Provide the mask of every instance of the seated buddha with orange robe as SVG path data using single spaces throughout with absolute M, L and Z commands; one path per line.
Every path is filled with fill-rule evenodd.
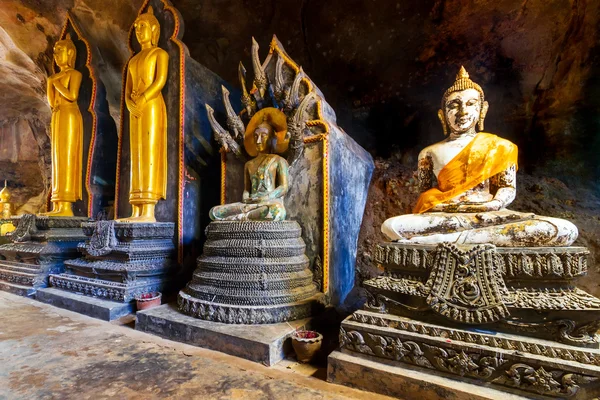
M 507 247 L 567 246 L 573 243 L 578 235 L 577 226 L 565 220 L 509 210 L 505 208 L 514 200 L 516 194 L 517 146 L 509 141 L 492 134 L 476 131 L 476 126 L 481 131 L 488 108 L 483 91 L 479 85 L 470 80 L 466 70 L 462 67 L 454 84 L 444 93 L 441 110 L 437 112 L 447 138 L 424 149 L 419 156 L 418 175 L 422 192 L 412 214 L 398 216 L 387 219 L 382 226 L 382 232 L 391 240 L 402 243 L 431 244 L 446 242 L 458 244 L 482 244 L 486 243 Z

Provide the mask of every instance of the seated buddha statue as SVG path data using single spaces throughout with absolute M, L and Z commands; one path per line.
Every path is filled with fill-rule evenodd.
M 139 15 L 134 24 L 135 34 L 142 49 L 128 61 L 125 91 L 125 103 L 129 111 L 130 131 L 130 157 L 131 161 L 129 201 L 132 207 L 132 213 L 130 217 L 118 220 L 124 222 L 156 222 L 155 207 L 158 201 L 166 198 L 167 172 L 167 119 L 166 106 L 162 92 L 167 80 L 169 57 L 168 53 L 158 46 L 160 31 L 160 25 L 150 5 L 147 12 Z
M 274 153 L 282 153 L 286 151 L 289 143 L 287 128 L 286 117 L 284 113 L 274 108 L 265 108 L 255 114 L 248 125 L 244 137 L 244 146 L 247 153 L 253 158 L 244 164 L 244 189 L 242 202 L 233 203 L 214 207 L 209 212 L 211 220 L 240 220 L 281 221 L 286 219 L 286 213 L 283 198 L 288 191 L 289 183 L 288 163 L 284 158 Z
M 402 243 L 431 244 L 446 242 L 457 244 L 480 244 L 489 243 L 500 247 L 539 246 L 567 246 L 573 243 L 578 235 L 577 226 L 565 220 L 508 210 L 507 206 L 514 200 L 516 194 L 517 146 L 511 142 L 489 133 L 482 132 L 488 107 L 482 88 L 470 79 L 465 69 L 461 67 L 454 83 L 444 94 L 438 115 L 447 139 L 425 148 L 418 156 L 418 176 L 422 193 L 419 198 L 412 214 L 398 216 L 387 219 L 382 226 L 382 231 L 390 240 Z
M 45 215 L 65 217 L 73 216 L 72 204 L 76 201 L 82 199 L 83 128 L 83 120 L 78 104 L 79 91 L 83 75 L 75 69 L 76 47 L 68 34 L 65 39 L 57 42 L 54 47 L 54 60 L 61 71 L 48 78 L 47 87 L 47 99 L 52 110 L 51 129 L 52 192 L 51 201 L 53 205 L 52 211 L 42 214 Z

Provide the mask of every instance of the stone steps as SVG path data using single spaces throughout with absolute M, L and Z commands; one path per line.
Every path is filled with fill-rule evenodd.
M 25 273 L 36 274 L 40 271 L 40 266 L 35 264 L 31 264 L 14 261 L 2 260 L 0 263 L 0 269 L 11 271 Z
M 32 297 L 37 292 L 33 287 L 21 285 L 0 280 L 0 290 L 12 293 L 18 295 L 26 297 Z
M 0 280 L 8 283 L 29 286 L 33 287 L 37 274 L 36 272 L 23 272 L 17 271 L 10 269 L 12 267 L 7 268 L 1 265 L 0 266 Z

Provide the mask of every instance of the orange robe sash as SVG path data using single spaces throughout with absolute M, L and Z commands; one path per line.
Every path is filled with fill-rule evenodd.
M 426 212 L 439 204 L 444 203 L 469 190 L 497 174 L 513 166 L 517 167 L 518 149 L 516 145 L 509 141 L 492 134 L 481 132 L 441 170 L 438 176 L 438 187 L 427 190 L 421 194 L 414 209 L 415 214 Z

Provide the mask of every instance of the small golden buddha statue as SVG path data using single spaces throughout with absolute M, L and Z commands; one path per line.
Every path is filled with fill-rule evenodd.
M 74 68 L 76 56 L 76 47 L 67 33 L 66 38 L 57 42 L 54 47 L 54 59 L 60 70 L 59 72 L 49 77 L 47 84 L 47 96 L 49 104 L 52 110 L 51 129 L 52 192 L 51 201 L 53 205 L 52 211 L 42 214 L 53 216 L 73 216 L 72 203 L 82 198 L 83 130 L 83 120 L 77 102 L 82 78 L 82 74 Z
M 7 182 L 5 181 L 4 188 L 0 192 L 1 219 L 10 220 L 12 216 L 13 212 L 12 203 L 10 202 L 11 198 L 11 195 L 7 187 Z M 6 235 L 6 233 L 11 232 L 15 230 L 15 226 L 10 222 L 5 222 L 0 225 L 0 236 Z
M 383 223 L 381 230 L 389 239 L 402 243 L 432 244 L 444 242 L 459 244 L 491 244 L 508 247 L 531 246 L 568 246 L 578 237 L 578 231 L 574 224 L 565 220 L 509 210 L 505 208 L 514 200 L 516 194 L 517 146 L 509 141 L 489 133 L 475 131 L 477 126 L 482 131 L 488 107 L 482 88 L 470 79 L 465 69 L 461 68 L 454 83 L 444 94 L 438 115 L 447 138 L 424 149 L 419 156 L 418 174 L 422 192 L 414 209 L 414 214 L 403 215 L 390 218 Z
M 285 220 L 286 214 L 283 198 L 288 191 L 289 185 L 288 163 L 284 158 L 274 153 L 282 153 L 287 150 L 289 143 L 286 118 L 284 113 L 274 108 L 265 108 L 255 114 L 248 125 L 244 137 L 244 146 L 248 154 L 253 158 L 244 165 L 244 189 L 242 202 L 234 203 L 213 207 L 209 213 L 211 220 L 239 220 L 278 221 Z
M 132 207 L 131 217 L 118 220 L 124 222 L 155 222 L 155 206 L 159 199 L 166 199 L 167 167 L 167 121 L 166 106 L 161 92 L 166 83 L 168 70 L 169 54 L 158 46 L 160 27 L 159 22 L 154 15 L 151 5 L 146 13 L 141 14 L 134 23 L 136 37 L 141 46 L 141 51 L 133 56 L 128 62 L 125 93 L 125 102 L 130 114 L 130 145 L 131 159 L 129 200 Z

